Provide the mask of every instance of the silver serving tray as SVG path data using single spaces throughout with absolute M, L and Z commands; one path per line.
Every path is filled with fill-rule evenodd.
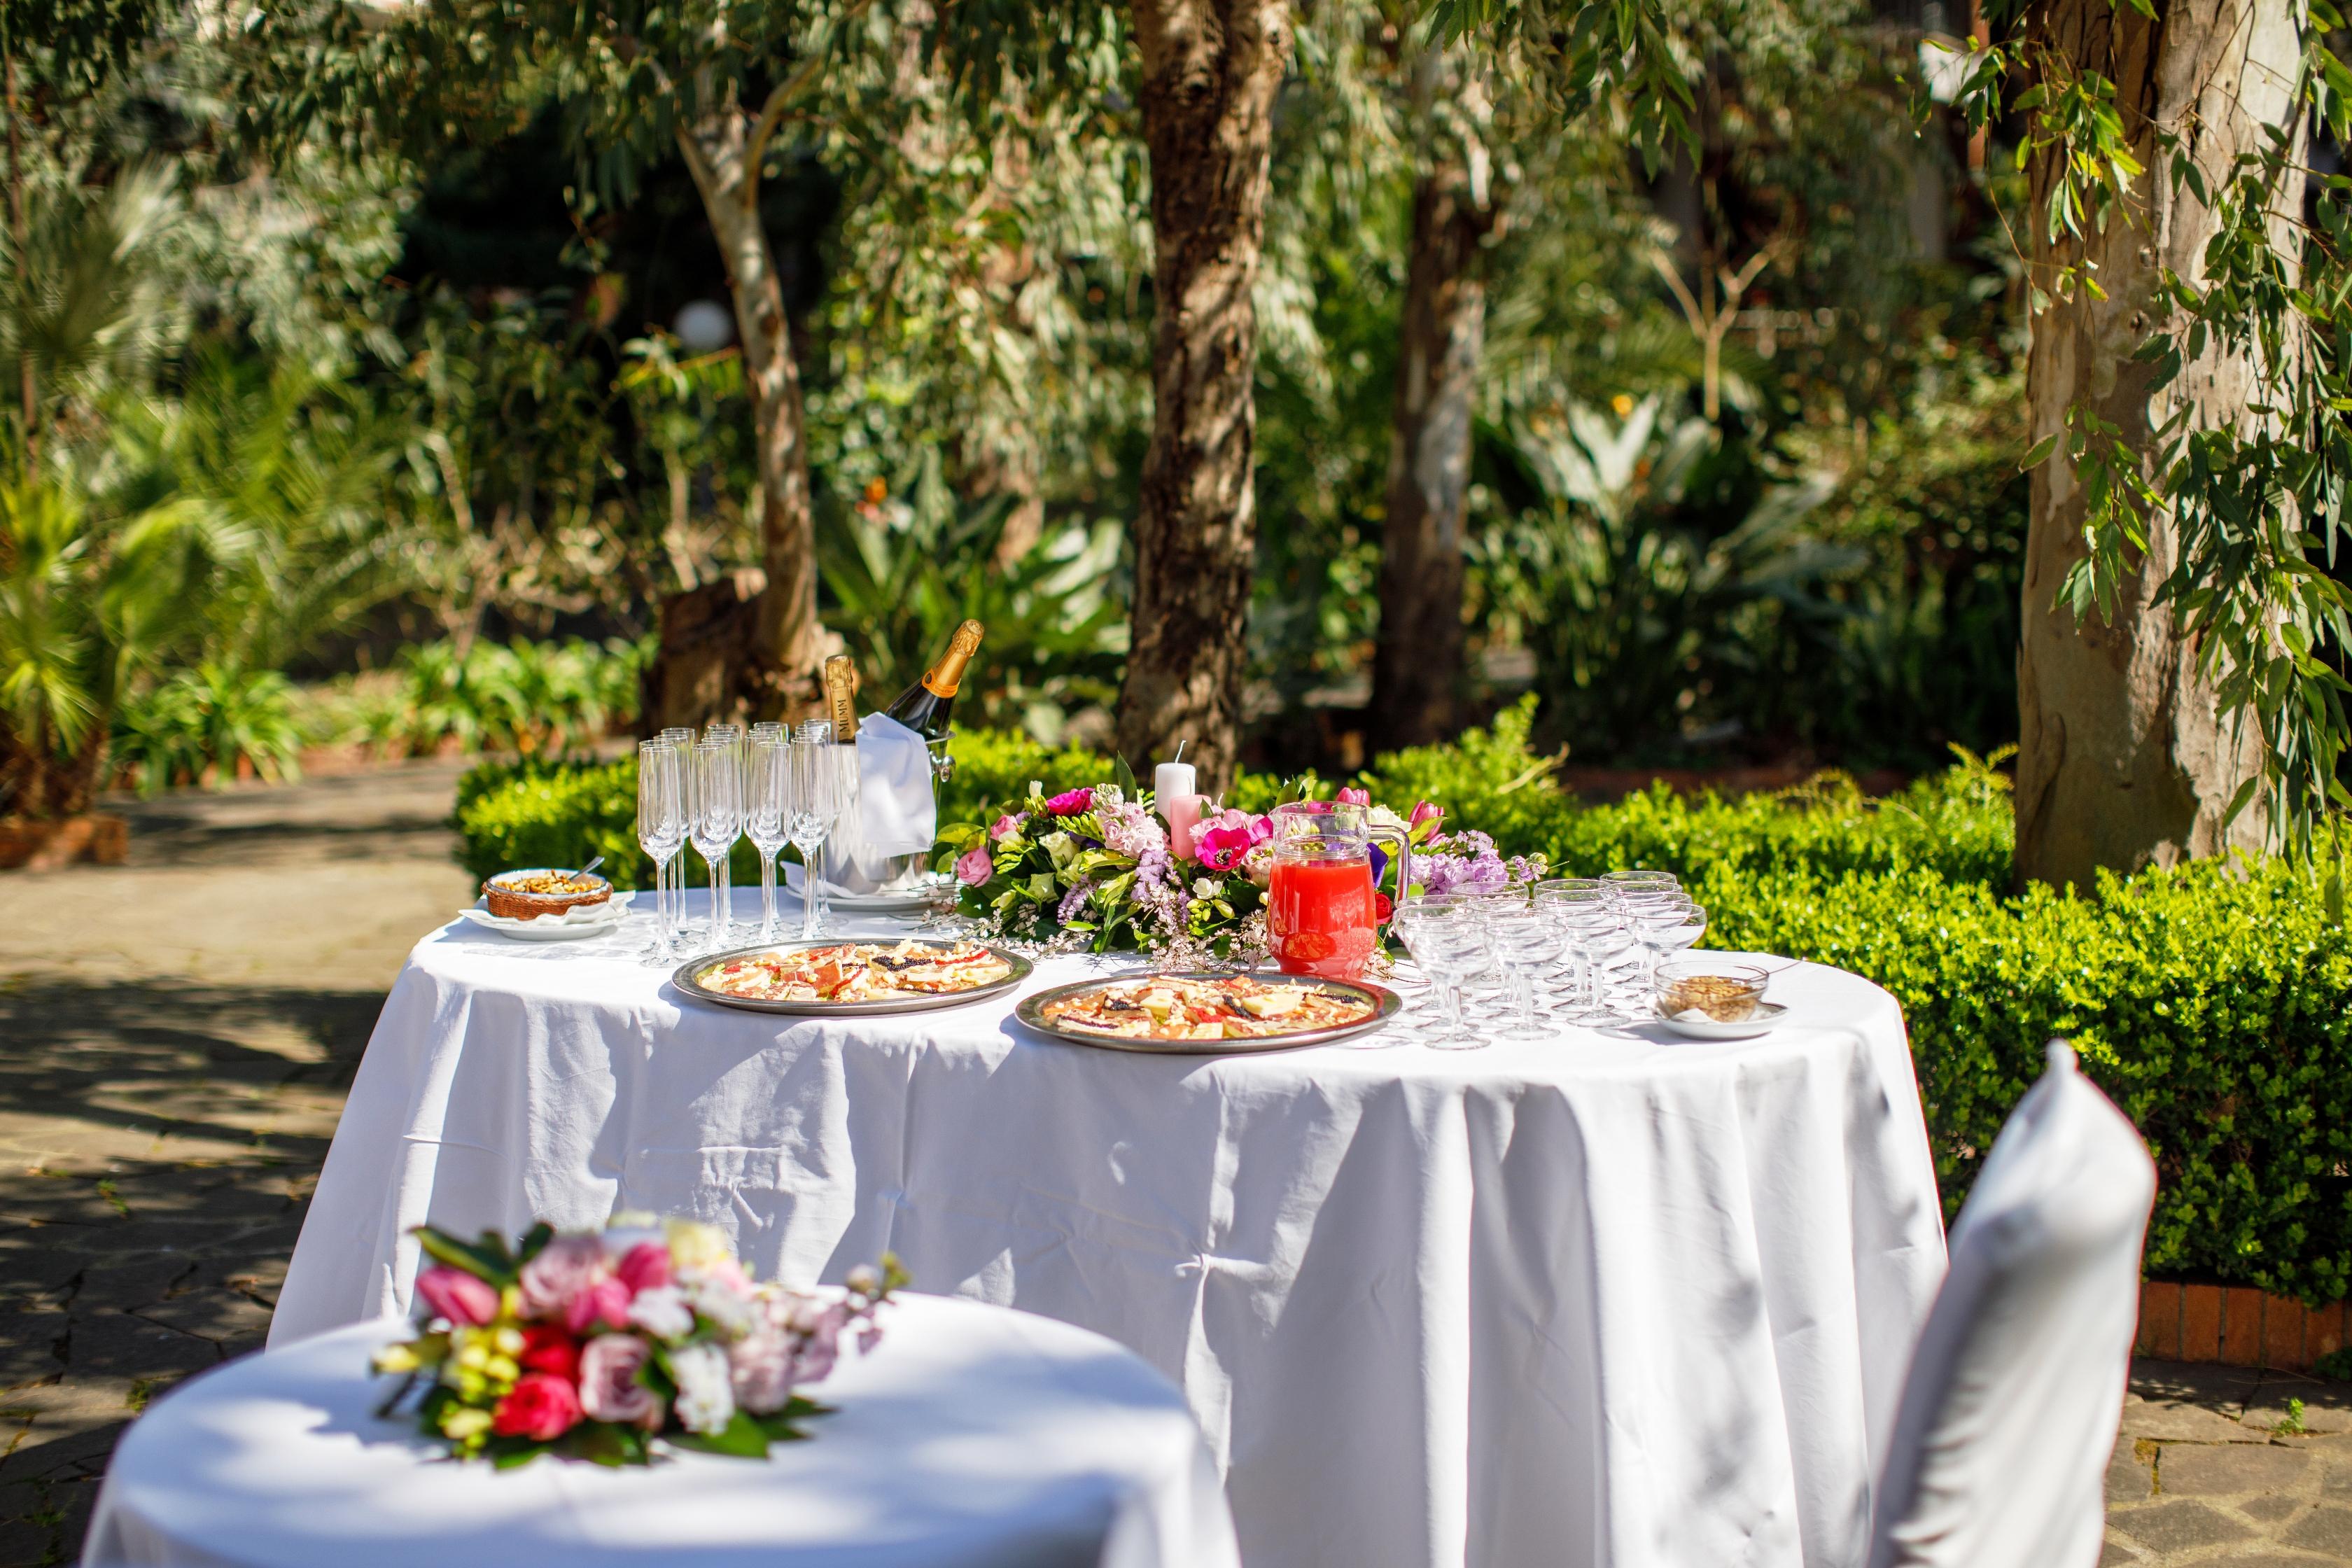
M 1001 994 L 1016 987 L 1032 973 L 1034 965 L 1025 956 L 991 946 L 986 949 L 1012 967 L 1003 978 L 982 986 L 929 995 L 841 1003 L 825 1001 L 752 998 L 731 995 L 699 984 L 698 975 L 716 965 L 747 956 L 887 941 L 882 938 L 852 936 L 757 944 L 702 956 L 682 964 L 672 973 L 672 984 L 688 997 L 723 1006 L 758 1013 L 821 1016 L 856 1016 L 918 1013 L 959 1006 Z M 950 949 L 963 944 L 952 939 L 906 939 L 923 948 Z
M 1369 984 L 1271 973 L 1252 973 L 1250 977 L 1266 984 L 1338 991 L 1374 1001 L 1375 1012 L 1356 1023 L 1254 1038 L 1213 1041 L 1154 1039 L 1108 1036 L 1063 1026 L 1046 1016 L 1043 1009 L 1049 1004 L 1110 984 L 1130 983 L 1146 975 L 1131 973 L 1053 987 L 1021 1000 L 1014 1016 L 1026 1027 L 1057 1041 L 1093 1047 L 1152 1054 L 1206 1055 L 1250 1054 L 1302 1047 L 1342 1039 L 1381 1028 L 1403 1009 L 1403 1001 L 1394 993 Z M 1235 971 L 1172 972 L 1167 978 L 1210 980 L 1230 977 Z

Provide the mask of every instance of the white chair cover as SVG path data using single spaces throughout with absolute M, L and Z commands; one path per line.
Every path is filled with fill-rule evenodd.
M 1949 1270 L 1913 1356 L 1877 1497 L 1871 1568 L 2092 1568 L 2103 1550 L 2103 1477 L 2116 1439 L 2136 1326 L 2141 1247 L 2155 1191 L 2155 1168 L 2135 1127 L 2077 1070 L 2071 1048 L 2052 1041 L 2046 1076 L 2024 1097 L 2004 1127 L 1951 1234 Z

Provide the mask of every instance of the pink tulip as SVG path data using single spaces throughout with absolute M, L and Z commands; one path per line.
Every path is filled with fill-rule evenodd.
M 608 1276 L 575 1293 L 564 1310 L 564 1321 L 574 1333 L 585 1334 L 600 1327 L 619 1328 L 627 1324 L 629 1306 L 635 1293 L 619 1278 Z
M 1417 828 L 1425 822 L 1435 822 L 1441 820 L 1444 815 L 1442 808 L 1425 800 L 1416 804 L 1410 814 L 1409 826 Z
M 1372 804 L 1369 790 L 1343 787 L 1338 791 L 1338 799 L 1340 804 L 1369 807 Z
M 439 1265 L 420 1273 L 415 1284 L 416 1294 L 425 1300 L 434 1314 L 459 1326 L 478 1326 L 490 1322 L 498 1314 L 500 1299 L 499 1289 L 477 1276 L 450 1265 Z

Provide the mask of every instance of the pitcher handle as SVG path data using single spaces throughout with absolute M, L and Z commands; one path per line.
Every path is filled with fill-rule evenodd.
M 1406 901 L 1411 885 L 1410 866 L 1410 830 L 1376 826 L 1368 827 L 1368 837 L 1376 842 L 1387 841 L 1394 844 L 1391 864 L 1397 878 L 1393 906 L 1400 907 Z

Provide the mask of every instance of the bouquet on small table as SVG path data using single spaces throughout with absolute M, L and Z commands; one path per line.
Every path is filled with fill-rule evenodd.
M 907 1279 L 893 1256 L 852 1271 L 843 1290 L 819 1294 L 752 1282 L 715 1226 L 618 1216 L 602 1232 L 560 1234 L 540 1223 L 513 1246 L 490 1233 L 469 1244 L 426 1226 L 415 1232 L 434 1263 L 415 1281 L 421 1333 L 379 1351 L 375 1370 L 404 1379 L 383 1406 L 384 1415 L 412 1405 L 422 1429 L 462 1458 L 484 1458 L 507 1468 L 549 1452 L 614 1466 L 650 1463 L 656 1444 L 758 1458 L 772 1442 L 806 1436 L 799 1423 L 829 1410 L 797 1391 L 827 1377 L 848 1334 L 862 1353 L 879 1340 L 878 1310 Z

